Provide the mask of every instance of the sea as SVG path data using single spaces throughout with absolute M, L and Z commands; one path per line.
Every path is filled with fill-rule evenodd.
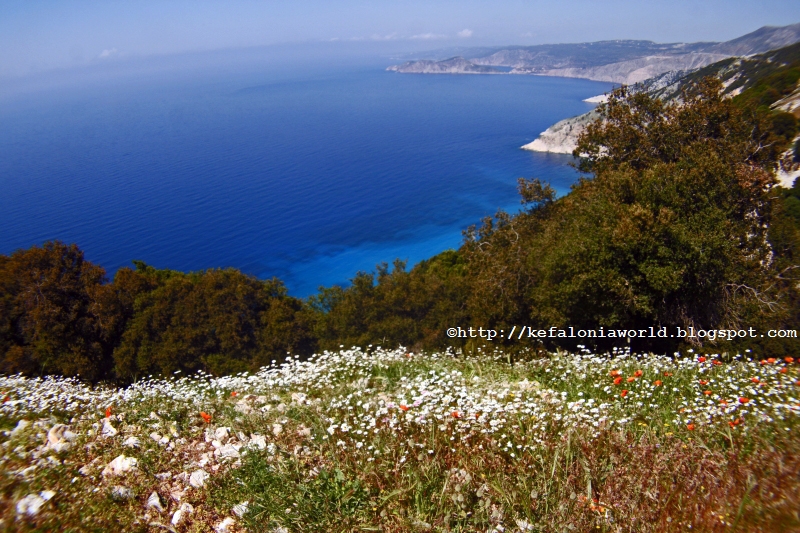
M 263 279 L 279 277 L 293 296 L 307 297 L 323 286 L 346 285 L 358 271 L 372 272 L 378 264 L 401 259 L 411 265 L 463 243 L 463 230 L 500 210 L 519 211 L 518 177 L 545 179 L 562 195 L 578 178 L 570 156 L 527 152 L 519 149 L 555 122 L 593 108 L 583 99 L 610 91 L 611 84 L 577 79 L 510 75 L 406 75 L 384 70 L 397 61 L 385 56 L 294 53 L 270 48 L 133 59 L 4 82 L 0 97 L 0 255 L 55 239 L 79 245 L 89 260 L 104 267 L 109 275 L 139 259 L 155 267 L 191 271 L 231 266 Z

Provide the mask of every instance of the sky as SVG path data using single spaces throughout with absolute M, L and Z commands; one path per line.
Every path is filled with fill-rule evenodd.
M 410 51 L 463 46 L 581 42 L 610 39 L 644 39 L 662 42 L 722 41 L 734 38 L 766 25 L 780 26 L 800 22 L 800 3 L 796 0 L 545 0 L 224 0 L 1 0 L 0 9 L 0 78 L 17 77 L 54 69 L 64 69 L 146 56 L 291 43 L 326 42 L 363 43 L 364 50 Z

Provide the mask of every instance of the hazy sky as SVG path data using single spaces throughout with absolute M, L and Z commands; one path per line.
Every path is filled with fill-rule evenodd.
M 676 0 L 655 2 L 647 0 L 493 0 L 278 0 L 0 0 L 0 76 L 16 76 L 46 70 L 155 54 L 255 46 L 279 43 L 336 40 L 370 43 L 391 42 L 393 50 L 419 50 L 458 45 L 559 43 L 614 39 L 650 39 L 658 42 L 728 40 L 766 25 L 783 25 L 800 22 L 800 0 Z

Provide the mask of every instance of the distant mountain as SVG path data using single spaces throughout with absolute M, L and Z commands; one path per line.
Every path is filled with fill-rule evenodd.
M 617 83 L 634 84 L 670 71 L 688 71 L 710 65 L 728 57 L 756 54 L 800 42 L 800 23 L 782 27 L 763 27 L 751 33 L 724 43 L 709 42 L 660 44 L 650 41 L 622 40 L 585 43 L 527 46 L 513 46 L 491 49 L 484 48 L 464 51 L 461 57 L 438 61 L 434 60 L 410 61 L 388 69 L 404 73 L 483 73 L 478 66 L 511 68 L 510 74 L 529 74 L 584 78 Z M 457 60 L 459 65 L 450 65 Z
M 781 27 L 766 26 L 736 39 L 714 45 L 704 50 L 711 53 L 719 53 L 734 56 L 742 56 L 755 54 L 777 49 L 800 41 L 800 23 Z
M 426 60 L 410 61 L 399 65 L 386 68 L 390 71 L 395 71 L 403 73 L 447 74 L 491 74 L 502 73 L 503 71 L 494 67 L 477 65 L 461 57 L 455 57 L 440 61 Z

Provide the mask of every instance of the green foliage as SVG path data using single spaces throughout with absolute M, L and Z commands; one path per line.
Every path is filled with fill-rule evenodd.
M 777 290 L 773 279 L 776 273 L 767 232 L 773 211 L 771 171 L 779 154 L 772 141 L 774 136 L 765 117 L 743 109 L 722 97 L 720 82 L 709 79 L 684 91 L 680 103 L 666 104 L 647 95 L 618 89 L 599 110 L 601 119 L 587 127 L 578 144 L 579 168 L 594 175 L 580 181 L 570 194 L 535 212 L 512 216 L 501 214 L 470 234 L 464 250 L 476 285 L 469 303 L 475 323 L 625 327 L 672 326 L 707 328 L 738 325 L 757 314 L 774 315 Z M 659 345 L 646 344 L 638 348 L 670 349 L 675 343 L 668 341 Z
M 446 345 L 445 328 L 465 320 L 464 304 L 466 283 L 464 262 L 459 253 L 451 250 L 442 253 L 415 266 L 411 271 L 407 271 L 404 262 L 396 260 L 391 271 L 386 263 L 379 265 L 376 274 L 358 273 L 347 288 L 337 287 L 322 289 L 319 294 L 309 299 L 309 305 L 316 312 L 317 324 L 316 333 L 322 348 L 335 349 L 341 346 L 365 346 L 369 344 L 388 346 L 404 345 L 411 346 L 440 347 Z
M 66 375 L 80 375 L 89 380 L 99 379 L 107 373 L 110 366 L 110 348 L 108 327 L 100 313 L 105 297 L 103 290 L 105 271 L 85 260 L 82 252 L 74 245 L 66 245 L 56 241 L 16 252 L 10 256 L 0 256 L 0 372 L 55 373 Z
M 341 469 L 323 469 L 310 475 L 301 464 L 270 462 L 268 457 L 262 454 L 250 453 L 245 456 L 241 467 L 230 472 L 225 479 L 218 480 L 213 491 L 220 504 L 230 507 L 242 501 L 250 501 L 244 521 L 250 531 L 272 531 L 280 527 L 302 530 L 329 531 L 351 531 L 356 523 L 369 523 L 371 516 L 370 495 L 365 485 L 359 479 L 346 476 Z
M 141 294 L 135 299 L 133 316 L 128 323 L 120 344 L 114 351 L 115 370 L 118 376 L 130 380 L 150 374 L 170 374 L 178 370 L 189 372 L 203 370 L 217 375 L 256 369 L 275 360 L 283 361 L 289 352 L 307 355 L 314 349 L 299 301 L 287 296 L 284 285 L 277 280 L 261 281 L 233 269 L 216 270 L 187 274 L 170 271 L 159 271 L 140 264 L 136 272 L 126 271 L 124 277 L 140 278 L 138 283 L 154 286 L 152 290 Z

